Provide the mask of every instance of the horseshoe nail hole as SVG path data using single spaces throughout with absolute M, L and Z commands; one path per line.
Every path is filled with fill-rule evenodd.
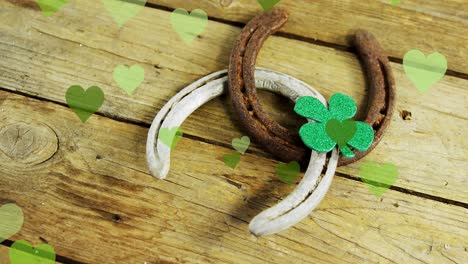
M 96 154 L 96 160 L 101 160 L 103 157 L 102 156 L 98 154 L 97 156 Z
M 404 120 L 411 120 L 412 118 L 412 113 L 406 110 L 402 110 L 401 112 L 400 110 L 400 117 Z
M 353 152 L 357 151 L 356 150 L 355 148 L 349 145 L 347 145 L 349 149 Z
M 399 207 L 399 204 L 397 203 L 393 203 L 393 206 L 397 208 Z
M 114 214 L 112 218 L 114 222 L 118 223 L 122 222 L 120 221 L 122 220 L 120 215 L 116 214 Z

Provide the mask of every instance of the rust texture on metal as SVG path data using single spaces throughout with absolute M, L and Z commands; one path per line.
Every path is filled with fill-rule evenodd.
M 255 83 L 255 65 L 258 54 L 266 39 L 282 27 L 288 21 L 288 14 L 282 9 L 275 8 L 270 11 L 259 15 L 254 18 L 246 25 L 237 39 L 232 50 L 229 65 L 229 94 L 236 112 L 239 116 L 242 124 L 252 138 L 258 142 L 279 159 L 286 162 L 298 161 L 303 164 L 308 159 L 310 152 L 302 142 L 297 134 L 292 133 L 272 119 L 262 108 L 257 95 Z M 375 135 L 373 143 L 367 151 L 361 152 L 355 152 L 355 158 L 348 158 L 340 157 L 339 166 L 347 165 L 356 161 L 363 157 L 373 149 L 378 144 L 390 122 L 395 104 L 396 95 L 394 78 L 389 61 L 380 45 L 370 32 L 359 30 L 354 35 L 354 44 L 365 71 L 368 88 L 367 107 L 364 121 L 374 128 Z

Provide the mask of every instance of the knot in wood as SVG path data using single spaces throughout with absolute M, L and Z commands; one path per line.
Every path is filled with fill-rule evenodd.
M 58 139 L 56 133 L 47 125 L 39 123 L 31 123 L 17 122 L 19 123 L 7 124 L 0 128 L 0 165 L 22 165 L 23 168 L 25 164 L 31 165 L 35 165 L 43 162 L 51 158 L 55 154 L 58 149 Z

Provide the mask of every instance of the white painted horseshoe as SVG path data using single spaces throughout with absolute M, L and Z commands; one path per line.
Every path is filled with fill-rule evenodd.
M 249 225 L 250 232 L 258 236 L 277 233 L 290 227 L 297 223 L 307 216 L 322 200 L 331 184 L 338 162 L 338 150 L 334 148 L 327 162 L 326 153 L 319 153 L 312 151 L 310 162 L 303 178 L 294 191 L 279 203 L 255 216 Z M 170 100 L 158 113 L 152 123 L 149 131 L 146 148 L 147 160 L 150 172 L 156 178 L 163 179 L 168 175 L 170 163 L 170 148 L 165 144 L 156 138 L 161 128 L 168 128 L 179 127 L 188 116 L 205 103 L 227 91 L 227 71 L 223 70 L 211 74 L 200 79 L 183 89 Z M 257 88 L 276 92 L 295 101 L 302 96 L 312 96 L 318 99 L 326 106 L 326 101 L 321 94 L 307 84 L 288 75 L 261 68 L 256 68 L 255 77 Z M 320 176 L 325 165 L 326 171 L 324 177 Z

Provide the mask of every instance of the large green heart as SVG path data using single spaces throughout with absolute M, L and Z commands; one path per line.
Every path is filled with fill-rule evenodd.
M 75 85 L 70 87 L 67 91 L 66 96 L 66 101 L 70 107 L 80 119 L 82 122 L 86 122 L 89 117 L 93 114 L 100 108 L 104 101 L 104 94 L 100 88 L 95 86 L 89 88 L 85 91 L 81 86 Z
M 70 1 L 68 0 L 36 0 L 36 1 L 44 15 L 46 16 L 50 16 L 52 15 L 56 12 L 62 7 Z
M 326 124 L 326 132 L 329 137 L 341 147 L 346 145 L 348 141 L 352 139 L 357 129 L 357 125 L 355 121 L 349 119 L 342 122 L 336 119 L 330 119 Z
M 130 67 L 124 66 L 125 65 L 120 65 L 115 68 L 113 73 L 113 77 L 117 84 L 122 88 L 130 95 L 131 95 L 136 88 L 143 82 L 145 74 L 144 69 L 139 65 L 137 64 Z
M 203 32 L 208 22 L 208 17 L 206 12 L 200 9 L 195 9 L 190 13 L 186 10 L 181 8 L 177 8 L 172 12 L 171 17 L 171 22 L 173 27 L 182 39 L 184 41 L 187 43 L 191 43 L 195 38 Z
M 9 238 L 18 232 L 21 228 L 24 220 L 23 213 L 22 209 L 15 204 L 11 203 L 10 204 L 6 204 L 0 207 L 0 243 Z
M 55 262 L 56 255 L 53 247 L 47 244 L 40 244 L 33 248 L 31 244 L 24 240 L 18 240 L 12 245 L 9 251 L 10 260 L 11 264 L 54 264 Z
M 426 57 L 421 51 L 417 50 L 411 50 L 405 54 L 403 61 L 404 70 L 409 79 L 413 82 L 417 89 L 422 93 L 423 93 L 442 78 L 445 74 L 447 69 L 447 61 L 445 57 L 441 54 L 437 52 L 433 53 Z
M 231 154 L 224 154 L 223 157 L 224 163 L 229 167 L 233 169 L 235 169 L 238 164 L 240 161 L 240 154 L 238 153 L 233 153 Z
M 257 0 L 261 6 L 262 6 L 265 11 L 267 11 L 277 4 L 277 3 L 281 1 L 282 0 Z
M 379 198 L 381 197 L 383 193 L 391 187 L 396 180 L 398 175 L 398 168 L 394 164 L 388 163 L 381 165 L 374 162 L 364 162 L 360 167 L 360 177 L 372 192 Z
M 133 0 L 129 1 L 113 0 L 102 0 L 105 7 L 110 13 L 119 26 L 122 27 L 127 21 L 135 16 L 139 12 L 143 9 L 147 1 L 148 0 Z

